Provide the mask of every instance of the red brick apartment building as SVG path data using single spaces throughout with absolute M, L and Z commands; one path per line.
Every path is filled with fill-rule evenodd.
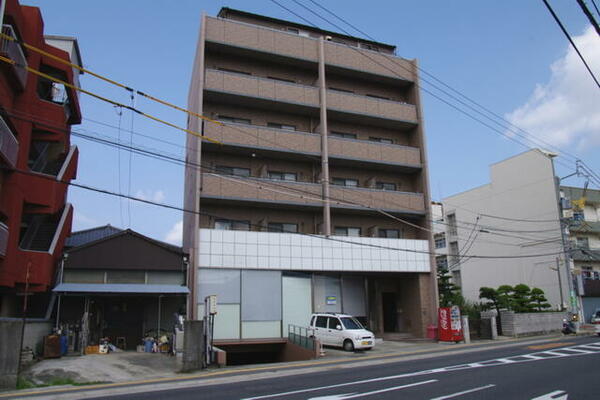
M 77 70 L 30 49 L 18 42 L 2 37 L 0 41 L 0 56 L 13 60 L 15 65 L 0 60 L 0 204 L 0 317 L 20 317 L 24 298 L 28 294 L 30 317 L 44 316 L 48 302 L 48 291 L 54 280 L 56 267 L 61 257 L 65 238 L 70 234 L 73 208 L 66 200 L 69 181 L 75 178 L 79 151 L 70 142 L 70 126 L 82 121 L 77 92 L 27 71 L 26 66 L 67 82 L 78 82 Z M 2 33 L 65 60 L 81 64 L 76 39 L 61 37 L 44 37 L 44 26 L 40 10 L 35 7 L 21 6 L 17 0 L 7 0 L 2 24 Z

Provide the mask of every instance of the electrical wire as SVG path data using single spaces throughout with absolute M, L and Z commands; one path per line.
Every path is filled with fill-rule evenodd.
M 170 127 L 181 131 L 191 135 L 196 136 L 203 140 L 218 144 L 222 144 L 220 142 L 206 137 L 197 132 L 184 128 L 178 126 L 174 124 L 139 110 L 97 94 L 42 72 L 25 65 L 20 64 L 13 60 L 0 55 L 0 61 L 20 67 L 25 69 L 29 72 L 54 82 L 64 85 L 64 86 L 88 95 L 97 99 L 119 107 L 125 108 L 145 117 Z M 217 121 L 213 121 L 217 124 L 222 125 Z
M 576 52 L 589 73 L 592 78 L 600 90 L 600 83 L 587 63 L 585 59 L 572 39 L 570 35 L 550 5 L 547 0 L 542 0 L 551 14 L 554 19 Z
M 594 28 L 599 36 L 600 36 L 600 27 L 592 14 L 583 0 L 576 0 L 582 10 L 582 11 L 586 16 L 588 19 L 590 23 Z
M 191 214 L 202 215 L 218 219 L 228 219 L 226 217 L 204 212 L 191 210 L 176 206 L 136 197 L 84 184 L 75 183 L 69 180 L 60 180 L 55 177 L 24 170 L 4 166 L 0 166 L 0 168 L 9 172 L 22 174 L 36 177 L 95 192 L 118 197 L 122 197 L 126 199 L 160 207 Z M 289 233 L 301 236 L 315 237 L 320 239 L 351 244 L 360 246 L 413 253 L 422 254 L 435 255 L 436 253 L 423 250 L 406 249 L 359 242 L 320 235 L 295 232 L 289 232 Z M 490 259 L 508 259 L 535 258 L 560 255 L 563 252 L 558 253 L 528 254 L 516 256 L 494 255 L 476 255 L 470 256 L 471 258 Z M 254 224 L 250 224 L 250 226 L 259 228 L 264 231 L 265 226 Z

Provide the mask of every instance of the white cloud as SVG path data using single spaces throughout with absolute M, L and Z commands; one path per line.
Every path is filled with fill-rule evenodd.
M 158 190 L 153 192 L 152 190 L 144 191 L 139 189 L 136 193 L 135 197 L 139 198 L 143 200 L 151 201 L 157 203 L 162 203 L 165 199 L 166 196 L 162 190 Z
M 537 137 L 558 147 L 574 147 L 580 150 L 600 145 L 600 90 L 593 80 L 579 57 L 570 45 L 566 54 L 551 65 L 551 78 L 546 84 L 537 84 L 532 94 L 526 103 L 505 116 L 510 122 Z M 600 79 L 600 39 L 591 26 L 582 35 L 573 37 L 575 43 L 597 78 Z
M 183 231 L 183 221 L 178 221 L 167 233 L 164 240 L 169 243 L 177 245 L 181 245 L 182 241 Z

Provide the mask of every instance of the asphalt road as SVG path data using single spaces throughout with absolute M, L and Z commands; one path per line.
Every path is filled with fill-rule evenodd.
M 111 400 L 164 399 L 173 400 L 188 399 L 235 400 L 311 400 L 376 399 L 521 399 L 600 399 L 600 337 L 565 337 L 559 341 L 536 346 L 517 346 L 509 348 L 485 350 L 475 353 L 445 356 L 407 362 L 389 362 L 353 368 L 333 369 L 314 373 L 217 385 L 177 389 L 95 398 Z

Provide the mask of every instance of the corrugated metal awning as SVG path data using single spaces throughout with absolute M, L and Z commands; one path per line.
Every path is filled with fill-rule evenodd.
M 72 283 L 60 283 L 53 290 L 53 292 L 62 293 L 108 293 L 131 294 L 188 294 L 189 290 L 187 287 L 178 285 L 144 284 L 94 284 Z

